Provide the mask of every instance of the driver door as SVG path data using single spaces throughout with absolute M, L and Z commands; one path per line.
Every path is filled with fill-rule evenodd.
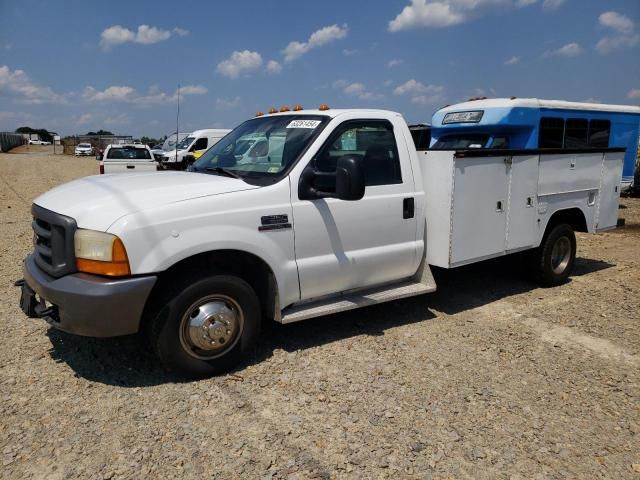
M 325 172 L 335 172 L 338 157 L 345 155 L 361 156 L 363 160 L 366 186 L 364 197 L 357 201 L 345 201 L 334 198 L 311 200 L 300 200 L 297 184 L 292 184 L 292 192 L 296 259 L 298 268 L 302 300 L 403 279 L 415 274 L 418 245 L 416 241 L 416 220 L 414 212 L 407 208 L 414 203 L 415 190 L 408 151 L 398 149 L 398 145 L 407 145 L 405 140 L 398 142 L 398 135 L 402 135 L 400 127 L 387 120 L 349 120 L 338 126 L 306 167 Z M 335 178 L 316 177 L 316 188 L 323 191 L 335 190 Z

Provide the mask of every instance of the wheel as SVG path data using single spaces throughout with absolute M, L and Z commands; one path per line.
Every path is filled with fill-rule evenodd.
M 531 263 L 534 275 L 537 281 L 544 286 L 556 286 L 566 282 L 574 267 L 576 252 L 576 241 L 575 234 L 571 226 L 567 224 L 558 224 L 546 233 L 539 248 L 532 252 Z
M 158 357 L 167 369 L 192 378 L 200 378 L 210 376 L 228 371 L 248 356 L 255 344 L 259 335 L 261 319 L 261 311 L 258 298 L 251 286 L 239 277 L 225 275 L 217 275 L 197 280 L 189 284 L 172 297 L 158 315 L 152 325 L 151 332 L 151 343 Z

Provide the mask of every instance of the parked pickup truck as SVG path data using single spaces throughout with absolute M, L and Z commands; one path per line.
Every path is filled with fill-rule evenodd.
M 593 232 L 616 227 L 623 148 L 594 148 L 586 150 L 416 150 L 410 131 L 401 114 L 380 110 L 333 110 L 326 108 L 262 115 L 244 122 L 197 160 L 188 172 L 153 172 L 127 176 L 93 176 L 64 184 L 35 199 L 32 208 L 35 249 L 25 260 L 20 303 L 27 316 L 45 318 L 53 327 L 79 335 L 103 337 L 140 333 L 149 339 L 164 366 L 195 378 L 227 371 L 253 351 L 263 319 L 288 323 L 434 291 L 436 287 L 429 265 L 449 268 L 528 249 L 532 270 L 543 284 L 553 286 L 564 282 L 573 269 L 576 250 L 575 230 Z M 263 145 L 276 150 L 248 158 L 244 139 L 254 136 L 283 139 Z
M 99 170 L 100 174 L 111 173 L 119 173 L 153 171 L 158 170 L 158 162 L 155 161 L 151 150 L 147 145 L 139 144 L 112 144 L 107 146 L 103 154 L 99 154 L 96 158 L 100 163 Z

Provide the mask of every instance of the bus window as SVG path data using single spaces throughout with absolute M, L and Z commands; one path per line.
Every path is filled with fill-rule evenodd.
M 589 127 L 589 134 L 588 141 L 589 147 L 602 148 L 608 148 L 609 144 L 610 128 L 610 121 L 606 120 L 591 120 Z
M 563 148 L 564 120 L 560 118 L 543 117 L 540 121 L 540 127 L 539 140 L 538 144 L 539 148 Z
M 564 138 L 564 148 L 574 148 L 578 149 L 587 147 L 587 141 L 588 121 L 585 119 L 578 119 L 572 118 L 566 120 L 566 126 Z
M 496 149 L 506 149 L 510 148 L 510 145 L 509 138 L 505 136 L 497 136 L 499 137 L 494 137 L 493 142 L 492 140 L 491 148 Z
M 488 135 L 472 134 L 466 134 L 462 135 L 451 135 L 442 137 L 433 145 L 432 149 L 449 150 L 472 148 L 484 148 L 488 141 L 489 137 Z

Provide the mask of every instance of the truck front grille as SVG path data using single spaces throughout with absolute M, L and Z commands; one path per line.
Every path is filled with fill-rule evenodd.
M 34 256 L 36 263 L 45 273 L 55 277 L 60 277 L 75 271 L 74 234 L 77 227 L 75 220 L 69 217 L 56 213 L 33 204 L 32 209 L 33 220 L 32 225 L 33 230 Z

